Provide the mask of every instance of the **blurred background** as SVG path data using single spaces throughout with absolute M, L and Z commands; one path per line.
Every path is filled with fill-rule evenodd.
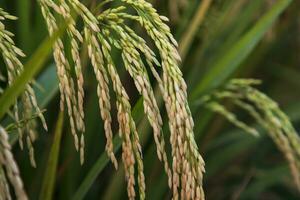
M 197 103 L 200 98 L 213 88 L 220 86 L 231 77 L 246 78 L 257 78 L 263 81 L 259 89 L 275 100 L 291 119 L 295 128 L 299 130 L 300 124 L 300 1 L 274 0 L 170 0 L 161 1 L 152 0 L 154 6 L 160 14 L 167 16 L 170 20 L 169 25 L 179 44 L 179 51 L 182 57 L 181 68 L 188 86 L 189 100 L 195 123 L 195 136 L 201 154 L 206 162 L 206 171 L 204 179 L 204 187 L 207 199 L 299 199 L 299 192 L 294 184 L 286 161 L 271 139 L 260 129 L 261 137 L 255 138 L 234 127 L 221 116 L 212 113 Z M 127 199 L 124 171 L 120 162 L 117 172 L 106 157 L 103 124 L 99 113 L 95 79 L 90 63 L 86 58 L 86 49 L 82 48 L 82 53 L 84 64 L 85 88 L 86 157 L 84 165 L 80 167 L 79 156 L 74 147 L 67 116 L 64 121 L 57 172 L 55 178 L 54 199 Z M 37 169 L 31 168 L 26 150 L 22 152 L 18 145 L 14 145 L 14 153 L 19 164 L 26 189 L 31 199 L 39 199 L 47 165 L 59 111 L 59 101 L 58 84 L 54 62 L 51 57 L 37 78 L 36 89 L 40 106 L 46 109 L 45 116 L 50 130 L 46 133 L 38 123 L 39 134 L 35 145 Z M 170 199 L 171 195 L 167 185 L 167 180 L 162 165 L 157 158 L 151 129 L 143 113 L 138 94 L 128 74 L 122 69 L 118 69 L 129 94 L 143 147 L 146 183 L 146 199 Z M 15 42 L 28 56 L 22 60 L 27 61 L 41 43 L 47 36 L 47 30 L 37 0 L 0 0 L 0 7 L 19 18 L 17 21 L 6 22 L 7 28 L 15 34 Z M 89 7 L 102 1 L 92 0 L 82 0 Z M 255 122 L 241 114 L 242 119 L 250 125 L 257 126 Z M 130 24 L 140 35 L 145 33 L 135 24 Z M 169 136 L 167 122 L 165 117 L 165 137 L 167 141 Z M 234 112 L 235 108 L 228 102 L 225 106 Z M 120 56 L 116 53 L 114 62 L 121 61 Z M 117 122 L 113 127 L 117 134 Z M 162 115 L 166 114 L 162 105 Z M 120 151 L 116 154 L 120 160 Z M 5 70 L 2 64 L 0 71 Z M 4 119 L 1 123 L 7 123 Z

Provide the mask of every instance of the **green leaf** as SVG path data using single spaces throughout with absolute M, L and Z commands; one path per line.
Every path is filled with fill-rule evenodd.
M 268 188 L 272 187 L 272 186 L 281 184 L 285 181 L 284 176 L 289 173 L 290 168 L 286 165 L 282 165 L 272 169 L 262 170 L 253 178 L 256 180 L 251 181 L 251 183 L 244 189 L 246 190 L 241 193 L 240 199 L 254 199 L 258 198 L 260 194 Z
M 41 75 L 38 77 L 37 81 L 38 85 L 42 88 L 42 90 L 38 88 L 34 88 L 38 104 L 40 105 L 40 107 L 44 108 L 58 92 L 59 90 L 59 84 L 56 72 L 56 66 L 55 64 L 51 64 L 47 69 L 43 71 Z
M 59 115 L 56 126 L 55 133 L 52 146 L 50 152 L 47 164 L 41 190 L 39 199 L 44 200 L 51 200 L 53 194 L 56 176 L 57 166 L 59 155 L 61 139 L 62 132 L 63 126 L 63 112 L 60 112 Z
M 103 152 L 96 162 L 93 166 L 91 170 L 90 170 L 85 178 L 72 198 L 74 200 L 79 200 L 83 199 L 86 194 L 96 179 L 100 173 L 105 167 L 109 162 L 110 160 L 107 156 L 106 152 Z M 121 140 L 119 137 L 115 137 L 113 141 L 115 149 L 114 148 L 114 152 L 118 152 L 117 151 L 121 146 Z
M 18 31 L 17 29 L 20 39 L 19 38 L 20 43 L 20 47 L 26 54 L 32 51 L 32 45 L 33 44 L 32 40 L 30 40 L 26 39 L 31 37 L 31 32 L 32 32 L 30 24 L 30 18 L 31 13 L 30 12 L 32 8 L 31 9 L 31 4 L 30 0 L 21 0 L 23 1 L 19 1 L 17 5 L 17 10 L 18 22 L 17 20 L 18 26 Z
M 219 59 L 216 60 L 212 68 L 206 74 L 193 91 L 191 96 L 193 100 L 194 99 L 204 92 L 211 89 L 217 87 L 227 79 L 240 65 L 249 55 L 254 49 L 258 43 L 276 20 L 281 13 L 283 12 L 292 1 L 293 0 L 278 0 L 272 7 L 254 26 L 254 27 L 247 32 L 241 39 L 234 44 L 232 48 L 228 50 L 228 52 Z

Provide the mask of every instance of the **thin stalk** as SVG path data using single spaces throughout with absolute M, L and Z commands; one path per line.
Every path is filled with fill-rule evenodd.
M 181 56 L 182 60 L 184 60 L 190 47 L 192 42 L 195 37 L 195 35 L 197 32 L 202 23 L 203 22 L 207 12 L 212 2 L 212 0 L 203 0 L 199 6 L 195 15 L 187 30 L 183 35 L 181 38 L 179 48 L 179 52 Z
M 53 195 L 56 177 L 56 174 L 59 157 L 60 148 L 62 133 L 63 125 L 63 121 L 64 115 L 62 111 L 59 114 L 57 122 L 52 146 L 50 151 L 46 169 L 45 172 L 44 179 L 41 190 L 39 199 L 44 200 L 51 200 Z

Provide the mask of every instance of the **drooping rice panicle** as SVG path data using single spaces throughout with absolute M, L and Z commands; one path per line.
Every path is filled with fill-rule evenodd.
M 25 128 L 28 132 L 28 134 L 26 136 L 26 142 L 29 152 L 30 161 L 32 166 L 35 167 L 36 167 L 35 156 L 34 152 L 33 143 L 36 137 L 36 132 L 34 126 L 34 121 L 27 121 L 29 122 L 25 123 Z M 23 114 L 23 119 L 29 119 L 31 115 L 30 111 L 32 108 L 32 107 L 29 100 L 26 97 L 22 96 L 22 100 L 24 108 L 25 108 Z
M 5 172 L 2 166 L 0 166 L 0 199 L 4 199 L 11 200 L 10 190 L 9 189 L 9 185 L 7 181 L 7 179 L 5 175 Z M 0 158 L 1 161 L 4 158 Z
M 193 129 L 193 122 L 187 101 L 186 86 L 178 66 L 180 58 L 176 49 L 177 44 L 172 35 L 168 26 L 161 21 L 165 18 L 159 16 L 152 5 L 142 0 L 133 1 L 131 0 L 123 0 L 121 1 L 131 6 L 136 10 L 139 15 L 136 19 L 145 29 L 154 42 L 160 53 L 161 60 L 163 71 L 163 95 L 169 118 L 169 124 L 171 132 L 171 139 L 173 163 L 173 198 L 178 200 L 179 196 L 178 189 L 181 188 L 180 197 L 190 199 L 204 199 L 204 193 L 202 187 L 202 181 L 204 169 L 204 162 L 198 151 L 197 146 L 194 140 Z
M 106 70 L 105 71 L 104 63 L 100 49 L 100 46 L 97 39 L 97 32 L 99 32 L 98 23 L 97 19 L 93 16 L 87 8 L 78 1 L 69 0 L 70 3 L 79 16 L 81 16 L 86 26 L 84 29 L 84 35 L 88 48 L 88 54 L 95 73 L 98 84 L 97 88 L 97 92 L 99 100 L 99 105 L 101 116 L 104 121 L 104 126 L 106 138 L 107 139 L 106 146 L 106 150 L 113 163 L 116 169 L 118 165 L 117 161 L 113 152 L 113 135 L 111 125 L 112 121 L 110 113 L 111 108 L 110 101 L 109 89 L 108 85 L 109 83 Z
M 258 136 L 259 134 L 256 129 L 253 128 L 244 123 L 238 119 L 234 113 L 232 113 L 223 106 L 217 102 L 212 101 L 212 102 L 207 103 L 205 106 L 209 108 L 211 110 L 222 115 L 229 121 L 236 126 L 240 128 L 253 135 L 254 136 Z
M 62 39 L 59 38 L 53 45 L 53 54 L 54 58 L 57 68 L 57 73 L 59 81 L 59 86 L 61 95 L 60 102 L 60 109 L 63 110 L 65 101 L 67 105 L 67 111 L 69 116 L 69 120 L 76 150 L 79 150 L 81 143 L 78 138 L 78 132 L 76 123 L 76 119 L 81 116 L 78 116 L 77 102 L 74 84 L 74 82 L 70 74 L 70 66 L 69 62 L 66 58 L 65 54 L 65 50 Z M 58 29 L 57 21 L 53 15 L 50 9 L 51 8 L 59 13 L 61 8 L 52 1 L 48 0 L 40 0 L 40 2 L 42 13 L 47 25 L 48 30 L 50 35 L 53 35 Z M 83 159 L 81 155 L 81 163 Z
M 104 120 L 104 127 L 107 141 L 106 144 L 106 150 L 116 169 L 118 165 L 117 161 L 113 152 L 113 135 L 111 126 L 112 120 L 110 112 L 111 112 L 111 108 L 109 90 L 108 84 L 109 84 L 107 73 L 105 68 L 102 54 L 100 50 L 100 46 L 94 33 L 90 30 L 86 28 L 85 31 L 85 37 L 87 41 L 88 49 L 89 56 L 91 60 L 98 84 L 97 88 L 97 92 L 99 100 L 99 105 L 102 119 Z
M 167 156 L 165 150 L 165 144 L 164 139 L 162 133 L 162 120 L 158 106 L 156 102 L 148 76 L 146 69 L 139 54 L 138 50 L 143 49 L 143 51 L 147 51 L 147 45 L 139 46 L 141 41 L 135 41 L 126 31 L 126 30 L 119 26 L 115 26 L 110 23 L 110 27 L 118 33 L 120 34 L 121 40 L 116 40 L 112 43 L 121 48 L 124 64 L 127 70 L 131 76 L 134 80 L 136 87 L 140 93 L 143 97 L 143 102 L 145 114 L 147 114 L 150 123 L 153 129 L 154 139 L 157 145 L 157 154 L 159 159 L 163 161 L 165 165 L 165 169 L 170 179 L 172 177 L 171 172 L 168 165 Z M 152 61 L 148 60 L 148 64 L 152 66 Z
M 290 121 L 287 115 L 283 113 L 276 103 L 266 95 L 256 89 L 252 85 L 260 84 L 260 80 L 250 79 L 233 79 L 222 88 L 224 89 L 218 89 L 207 96 L 203 97 L 206 106 L 213 102 L 228 99 L 232 101 L 235 105 L 244 110 L 251 116 L 266 130 L 268 134 L 273 140 L 279 149 L 284 155 L 288 161 L 293 177 L 298 188 L 300 189 L 300 138 Z M 243 123 L 236 118 L 232 118 L 230 121 L 237 125 Z M 227 113 L 217 112 L 228 118 L 228 115 L 234 115 L 229 110 Z M 245 128 L 240 126 L 239 127 L 247 131 L 250 127 Z M 211 109 L 213 107 L 207 106 Z
M 10 146 L 8 135 L 4 128 L 0 126 L 0 164 L 5 167 L 5 169 L 7 176 L 10 181 L 10 182 L 14 188 L 15 194 L 18 200 L 27 200 L 28 198 L 24 189 L 22 179 L 21 179 L 18 167 L 13 157 L 13 155 L 11 151 L 11 144 Z
M 64 0 L 60 0 L 60 14 L 64 17 L 67 22 L 68 20 L 68 27 L 67 32 L 70 40 L 71 46 L 71 54 L 74 64 L 77 86 L 77 101 L 79 114 L 76 120 L 77 129 L 82 133 L 85 131 L 84 118 L 83 103 L 84 95 L 83 82 L 84 84 L 80 55 L 79 51 L 80 45 L 83 41 L 83 39 L 80 33 L 76 28 L 76 23 L 71 14 L 71 9 Z
M 14 80 L 21 74 L 24 69 L 23 65 L 20 61 L 18 57 L 24 57 L 25 55 L 20 49 L 16 47 L 12 38 L 13 34 L 5 29 L 5 24 L 4 26 L 3 20 L 8 19 L 14 20 L 17 18 L 10 15 L 2 9 L 0 7 L 0 50 L 2 54 L 5 63 L 7 67 L 8 77 L 8 82 L 10 86 Z M 16 98 L 16 102 L 14 106 L 14 119 L 17 123 L 21 120 L 21 116 L 25 117 L 29 117 L 36 113 L 37 113 L 42 123 L 45 130 L 47 130 L 47 126 L 43 115 L 37 103 L 36 97 L 34 91 L 30 84 L 26 84 L 26 88 L 24 92 L 21 96 L 20 101 L 22 105 L 22 109 L 21 111 Z M 26 132 L 21 127 L 18 128 L 19 138 L 19 143 L 21 148 L 23 148 L 23 137 L 24 131 L 27 135 L 26 138 L 30 137 L 35 130 L 35 126 L 33 126 L 33 122 L 29 121 L 26 124 Z M 35 166 L 34 156 L 32 143 L 27 142 L 30 154 L 30 159 L 33 166 Z
M 129 198 L 133 199 L 136 195 L 134 189 L 135 182 L 134 177 L 134 166 L 137 162 L 140 199 L 145 197 L 145 189 L 141 149 L 134 121 L 131 116 L 131 108 L 128 97 L 117 73 L 110 55 L 112 46 L 120 50 L 124 66 L 134 81 L 136 87 L 143 98 L 144 111 L 153 129 L 154 137 L 157 148 L 157 156 L 164 162 L 164 166 L 169 178 L 168 184 L 173 190 L 173 198 L 204 199 L 204 193 L 202 187 L 202 174 L 204 170 L 204 162 L 198 152 L 193 133 L 193 122 L 187 101 L 186 86 L 178 66 L 180 58 L 176 49 L 177 44 L 172 35 L 168 26 L 162 22 L 167 18 L 158 15 L 152 5 L 142 0 L 134 1 L 121 0 L 125 5 L 105 10 L 96 18 L 79 0 L 62 0 L 57 3 L 53 3 L 48 0 L 40 0 L 48 10 L 44 17 L 51 14 L 49 8 L 53 9 L 65 19 L 70 18 L 73 11 L 84 21 L 84 39 L 88 46 L 88 54 L 95 73 L 98 84 L 97 89 L 101 116 L 104 121 L 104 125 L 107 141 L 106 150 L 116 167 L 116 162 L 113 152 L 110 108 L 107 72 L 112 80 L 114 91 L 117 97 L 117 104 L 119 128 L 121 133 L 123 150 L 122 157 L 125 167 L 128 185 L 127 189 Z M 146 63 L 157 81 L 165 103 L 169 119 L 169 124 L 171 132 L 172 158 L 172 173 L 169 167 L 162 130 L 162 120 L 159 109 L 148 75 Z M 141 37 L 125 24 L 125 20 L 133 20 L 139 22 L 153 40 L 159 52 L 161 63 L 156 59 L 155 54 Z M 65 97 L 68 106 L 68 97 L 73 104 L 72 97 L 74 93 L 72 78 L 61 70 L 59 74 L 61 75 L 61 93 L 68 87 L 65 79 L 71 79 L 70 83 L 72 95 Z M 76 38 L 75 22 L 70 21 L 69 32 Z M 138 12 L 137 16 L 124 12 L 127 7 L 132 7 Z M 52 14 L 52 22 L 48 22 L 48 30 L 56 26 L 55 19 Z M 162 66 L 163 74 L 161 79 L 154 66 Z M 76 61 L 78 54 L 74 53 L 71 58 Z M 75 43 L 71 45 L 71 49 L 78 49 Z M 63 63 L 64 68 L 68 68 L 69 64 Z M 75 109 L 68 107 L 72 114 Z M 59 51 L 64 52 L 62 45 Z M 182 190 L 178 196 L 178 189 Z M 78 122 L 73 120 L 73 125 Z M 142 56 L 145 56 L 145 64 Z M 72 119 L 70 123 L 72 128 Z
M 138 183 L 140 199 L 145 199 L 145 181 L 143 169 L 142 155 L 141 148 L 137 131 L 135 123 L 131 115 L 131 106 L 129 102 L 129 98 L 122 84 L 111 57 L 109 53 L 111 47 L 105 39 L 99 34 L 100 41 L 103 43 L 102 47 L 103 55 L 107 62 L 107 68 L 113 84 L 113 88 L 117 98 L 117 104 L 119 128 L 119 133 L 123 140 L 122 145 L 122 157 L 124 165 L 126 177 L 127 177 L 127 190 L 129 199 L 135 199 L 136 194 L 134 188 L 135 183 L 134 174 L 134 165 L 137 161 L 138 171 Z
M 142 25 L 146 23 L 145 27 L 149 34 L 155 42 L 161 54 L 161 58 L 165 58 L 165 62 L 162 61 L 163 69 L 165 67 L 166 72 L 163 81 L 165 85 L 161 88 L 164 95 L 165 91 L 172 90 L 172 86 L 174 80 L 178 82 L 182 81 L 181 83 L 183 87 L 179 88 L 175 85 L 177 88 L 177 90 L 186 89 L 185 84 L 181 76 L 182 76 L 178 68 L 177 64 L 177 60 L 179 57 L 177 52 L 174 46 L 171 42 L 175 43 L 175 41 L 169 32 L 169 28 L 161 22 L 160 26 L 163 29 L 158 31 L 162 32 L 166 32 L 166 35 L 155 33 L 154 35 L 151 31 L 155 30 L 155 26 L 152 24 L 151 20 L 147 22 L 148 18 L 144 19 L 141 17 L 146 16 L 139 13 L 144 11 L 146 12 L 151 11 L 155 12 L 151 6 L 151 5 L 147 7 L 147 3 L 143 1 L 136 2 L 128 1 L 123 1 L 130 4 L 138 10 L 139 16 L 130 16 L 123 13 L 119 14 L 119 16 L 123 16 L 124 18 L 133 19 L 139 21 Z M 177 192 L 177 188 L 180 188 L 179 184 L 185 183 L 185 180 L 187 177 L 192 178 L 188 175 L 190 168 L 194 167 L 194 169 L 198 168 L 198 172 L 193 174 L 192 180 L 192 184 L 186 184 L 182 187 L 181 194 L 182 198 L 184 196 L 188 198 L 205 198 L 202 189 L 202 172 L 204 169 L 203 164 L 204 164 L 202 159 L 197 152 L 195 143 L 193 140 L 193 136 L 188 134 L 190 130 L 192 134 L 192 128 L 188 131 L 187 138 L 183 132 L 187 129 L 184 128 L 184 131 L 181 131 L 181 137 L 183 140 L 187 139 L 187 144 L 190 150 L 192 149 L 190 155 L 194 154 L 196 162 L 195 161 L 192 167 L 189 166 L 184 169 L 185 175 L 182 175 L 179 182 L 179 174 L 181 174 L 180 167 L 181 169 L 180 163 L 177 167 L 173 161 L 173 170 L 178 175 L 173 177 L 173 187 L 174 191 L 173 193 L 176 199 Z M 191 118 L 189 117 L 190 113 L 186 107 L 187 104 L 182 102 L 183 114 L 184 122 L 187 122 L 187 127 L 192 127 Z M 165 102 L 170 102 L 170 99 L 174 101 L 173 105 L 177 105 L 175 104 L 176 98 L 180 100 L 186 99 L 186 95 L 184 91 L 181 95 L 172 98 L 167 99 L 168 97 L 165 98 Z M 112 20 L 116 16 L 118 16 L 118 13 L 114 13 L 112 12 L 117 10 L 110 9 L 110 13 L 113 13 L 111 16 Z M 179 148 L 177 148 L 177 155 L 178 161 L 184 152 L 179 153 Z M 176 126 L 178 121 L 174 120 L 173 125 L 173 131 L 176 131 Z M 109 18 L 108 13 L 103 13 L 103 18 Z M 123 29 L 122 31 L 115 31 L 118 32 L 123 32 L 123 38 L 126 33 Z M 169 61 L 173 59 L 175 62 L 169 65 Z M 164 39 L 165 41 L 158 43 L 159 39 Z M 176 148 L 176 143 L 171 145 Z M 187 161 L 191 159 L 186 159 L 185 162 L 191 164 Z M 109 24 L 108 27 L 113 27 L 112 24 Z M 169 109 L 167 104 L 167 110 L 169 111 L 172 109 Z M 172 91 L 168 96 L 172 96 Z M 175 111 L 173 114 L 181 112 Z M 177 142 L 177 137 L 173 141 Z M 198 186 L 195 188 L 191 188 L 196 185 Z M 171 48 L 170 54 L 167 54 Z M 160 79 L 156 77 L 159 83 Z M 170 120 L 172 118 L 170 114 L 169 116 Z M 179 161 L 181 164 L 185 161 Z M 171 83 L 171 87 L 167 86 Z M 118 44 L 119 47 L 123 44 Z M 162 48 L 161 45 L 166 45 Z M 173 158 L 176 161 L 175 155 Z M 123 8 L 121 7 L 118 9 L 120 10 Z M 120 20 L 118 21 L 121 23 L 123 22 Z M 170 103 L 169 108 L 171 108 L 171 104 Z M 122 46 L 121 49 L 125 49 Z M 187 117 L 190 120 L 186 120 Z M 181 145 L 179 143 L 178 147 Z M 160 17 L 158 21 L 162 19 L 160 19 Z M 141 6 L 138 8 L 136 7 Z M 151 70 L 155 73 L 152 69 Z
M 77 86 L 76 84 L 77 92 L 77 98 L 78 114 L 76 114 L 74 109 L 74 117 L 76 121 L 76 126 L 79 133 L 81 134 L 80 139 L 80 161 L 82 165 L 84 161 L 84 137 L 83 133 L 85 132 L 84 117 L 83 103 L 84 95 L 83 82 L 84 84 L 81 62 L 79 50 L 80 46 L 79 46 L 83 41 L 83 39 L 80 33 L 76 28 L 76 23 L 71 14 L 71 9 L 65 0 L 60 0 L 60 4 L 59 9 L 60 7 L 60 13 L 68 23 L 68 27 L 67 31 L 69 38 L 71 46 L 71 54 L 74 65 L 76 80 Z

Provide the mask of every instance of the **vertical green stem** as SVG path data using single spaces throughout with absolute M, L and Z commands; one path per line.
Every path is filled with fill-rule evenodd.
M 55 133 L 52 146 L 50 152 L 45 173 L 41 191 L 40 190 L 40 195 L 39 199 L 42 200 L 51 200 L 53 194 L 56 177 L 57 166 L 59 157 L 60 146 L 62 133 L 63 127 L 63 123 L 64 115 L 62 111 L 59 114 L 56 126 Z

